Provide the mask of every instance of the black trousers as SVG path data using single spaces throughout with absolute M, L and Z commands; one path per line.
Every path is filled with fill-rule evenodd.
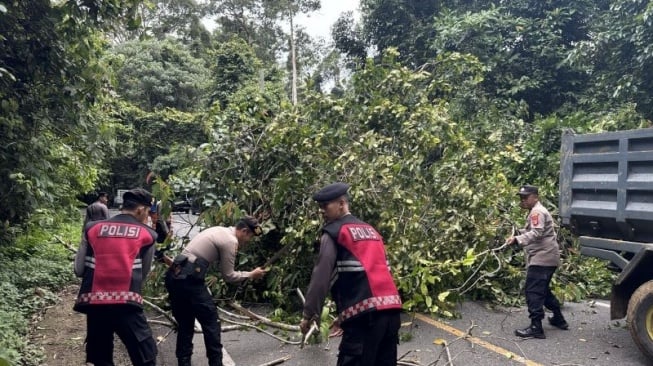
M 113 356 L 114 334 L 115 332 L 126 347 L 132 364 L 136 366 L 151 366 L 156 365 L 157 347 L 146 319 L 142 310 L 129 305 L 104 305 L 95 307 L 87 312 L 86 362 L 99 366 L 113 366 Z
M 206 287 L 203 280 L 192 278 L 176 279 L 169 270 L 166 275 L 165 286 L 169 293 L 169 297 L 172 313 L 178 324 L 178 332 L 176 346 L 176 355 L 178 359 L 191 358 L 193 351 L 194 322 L 196 318 L 202 327 L 203 335 L 209 366 L 222 366 L 221 328 L 216 307 L 211 296 Z
M 541 266 L 531 266 L 527 267 L 527 272 L 525 286 L 525 293 L 530 319 L 541 321 L 545 315 L 543 307 L 545 307 L 556 314 L 560 312 L 560 303 L 550 290 L 550 282 L 557 267 Z
M 395 366 L 397 362 L 397 347 L 399 339 L 398 333 L 400 326 L 400 310 L 386 310 L 384 311 L 374 311 L 342 323 L 343 334 L 339 349 L 337 366 Z

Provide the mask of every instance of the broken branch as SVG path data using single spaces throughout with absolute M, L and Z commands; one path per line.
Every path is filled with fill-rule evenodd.
M 238 304 L 232 301 L 233 302 L 229 302 L 229 305 L 240 312 L 250 317 L 251 319 L 256 320 L 266 325 L 274 327 L 280 329 L 290 331 L 299 331 L 299 326 L 290 325 L 276 322 L 254 313 L 249 310 L 244 308 Z

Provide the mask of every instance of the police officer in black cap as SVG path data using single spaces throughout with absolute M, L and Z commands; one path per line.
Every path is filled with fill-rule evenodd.
M 322 229 L 319 255 L 312 274 L 306 297 L 300 329 L 305 335 L 313 322 L 319 322 L 321 311 L 326 294 L 331 288 L 331 296 L 335 303 L 343 336 L 339 347 L 338 366 L 385 366 L 396 365 L 397 357 L 398 331 L 400 327 L 400 311 L 402 303 L 388 266 L 382 237 L 373 227 L 350 214 L 349 209 L 348 184 L 339 182 L 328 185 L 313 195 L 319 205 L 325 224 Z
M 75 258 L 74 269 L 76 275 L 82 279 L 74 310 L 87 314 L 86 360 L 89 364 L 100 365 L 113 365 L 114 333 L 118 335 L 127 348 L 132 364 L 139 366 L 152 366 L 156 364 L 157 347 L 143 311 L 142 287 L 151 267 L 157 235 L 155 231 L 146 224 L 153 198 L 149 192 L 140 188 L 127 191 L 123 196 L 123 202 L 120 214 L 105 220 L 88 222 L 85 226 L 79 249 Z
M 557 240 L 552 216 L 548 211 L 539 201 L 538 187 L 530 185 L 522 185 L 517 193 L 520 198 L 520 207 L 529 211 L 525 227 L 519 230 L 519 235 L 509 237 L 505 242 L 510 245 L 516 245 L 525 249 L 527 271 L 525 285 L 525 292 L 531 325 L 523 329 L 516 330 L 515 334 L 520 337 L 527 338 L 546 338 L 542 326 L 542 321 L 545 307 L 553 312 L 553 316 L 548 319 L 550 324 L 560 329 L 567 330 L 569 326 L 561 312 L 561 307 L 560 303 L 550 290 L 550 282 L 554 273 L 560 262 L 560 250 Z
M 178 331 L 175 353 L 178 359 L 178 366 L 190 366 L 193 350 L 194 322 L 198 321 L 202 327 L 204 341 L 208 362 L 204 365 L 213 366 L 222 366 L 223 350 L 221 339 L 221 329 L 220 320 L 212 297 L 205 284 L 205 278 L 210 263 L 216 263 L 224 281 L 231 283 L 240 283 L 247 279 L 257 280 L 262 278 L 269 270 L 259 267 L 251 271 L 235 271 L 235 267 L 237 251 L 245 246 L 255 236 L 262 235 L 263 231 L 257 219 L 250 216 L 244 216 L 232 227 L 216 226 L 205 229 L 195 236 L 175 259 L 166 274 L 165 285 L 168 292 L 172 312 L 178 324 Z

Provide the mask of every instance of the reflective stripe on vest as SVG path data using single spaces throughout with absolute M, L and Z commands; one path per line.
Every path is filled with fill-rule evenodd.
M 339 272 L 357 272 L 364 271 L 364 267 L 362 265 L 360 261 L 352 260 L 345 260 L 343 261 L 337 261 L 336 266 L 336 271 Z M 390 262 L 386 261 L 386 265 L 390 268 L 389 263 Z
M 347 319 L 355 316 L 362 312 L 369 310 L 378 308 L 395 307 L 398 305 L 401 306 L 401 298 L 397 295 L 391 295 L 393 296 L 372 297 L 364 300 L 344 310 L 340 314 L 340 318 L 342 322 Z
M 85 267 L 93 269 L 95 269 L 95 257 L 89 256 L 85 256 Z M 142 259 L 140 258 L 135 258 L 132 267 L 132 269 L 141 269 L 142 267 Z
M 112 304 L 118 302 L 124 302 L 126 301 L 135 302 L 142 305 L 143 300 L 142 296 L 136 292 L 126 291 L 111 291 L 109 292 L 95 292 L 80 294 L 78 299 L 78 303 L 103 303 L 103 302 Z
M 337 261 L 336 266 L 336 270 L 339 272 L 357 272 L 364 271 L 364 269 L 360 261 L 350 260 L 347 260 L 343 261 Z

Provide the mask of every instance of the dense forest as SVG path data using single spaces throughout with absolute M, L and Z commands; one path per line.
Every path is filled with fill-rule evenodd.
M 0 356 L 19 365 L 38 364 L 38 352 L 24 340 L 31 315 L 54 298 L 58 289 L 74 280 L 65 243 L 77 243 L 81 227 L 80 207 L 97 191 L 145 186 L 166 202 L 185 195 L 197 198 L 203 225 L 228 224 L 248 212 L 264 221 L 266 234 L 239 259 L 243 266 L 262 262 L 284 246 L 293 246 L 250 296 L 292 314 L 298 308 L 287 299 L 290 290 L 308 284 L 320 220 L 310 194 L 325 184 L 340 180 L 350 183 L 353 213 L 376 226 L 385 238 L 390 261 L 407 310 L 420 310 L 453 316 L 453 304 L 464 297 L 507 303 L 518 303 L 523 255 L 509 251 L 487 259 L 488 249 L 498 245 L 523 218 L 513 193 L 523 182 L 540 186 L 545 205 L 556 214 L 561 131 L 569 128 L 579 133 L 651 127 L 653 106 L 653 2 L 641 0 L 554 0 L 472 1 L 360 0 L 360 16 L 345 12 L 333 25 L 329 39 L 313 39 L 295 20 L 319 10 L 320 0 L 0 0 L 0 262 Z M 572 236 L 561 230 L 566 262 L 554 281 L 555 292 L 567 301 L 607 294 L 610 279 L 600 263 L 580 257 Z M 234 289 L 217 284 L 215 295 L 220 296 Z M 152 293 L 161 287 L 153 278 Z

